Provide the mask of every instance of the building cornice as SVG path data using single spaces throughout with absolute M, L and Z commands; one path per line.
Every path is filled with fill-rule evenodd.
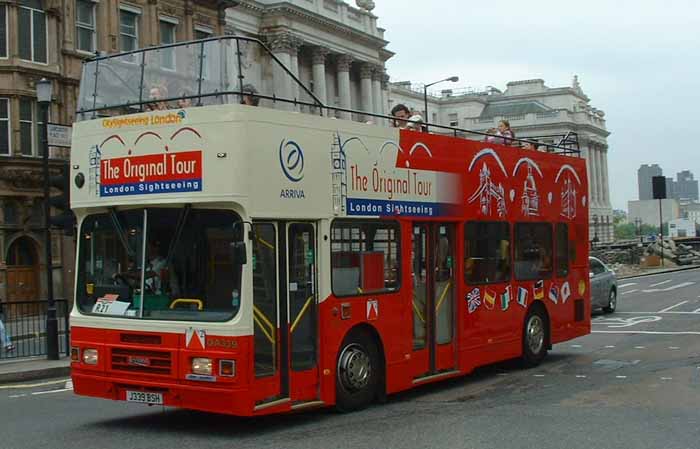
M 242 1 L 239 6 L 239 9 L 245 9 L 250 11 L 259 15 L 264 19 L 287 18 L 292 17 L 300 22 L 309 24 L 333 34 L 347 36 L 352 40 L 376 49 L 382 51 L 381 55 L 384 61 L 391 57 L 395 54 L 384 48 L 390 43 L 381 38 L 362 32 L 342 23 L 304 9 L 289 3 L 279 3 L 266 6 L 253 1 Z

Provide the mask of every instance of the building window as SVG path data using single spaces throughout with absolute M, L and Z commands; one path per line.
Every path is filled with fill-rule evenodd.
M 517 280 L 540 280 L 551 278 L 553 258 L 552 257 L 552 225 L 545 223 L 517 223 L 515 226 L 515 233 L 514 237 L 515 247 L 515 275 Z
M 470 284 L 479 284 L 503 282 L 510 280 L 511 263 L 510 250 L 510 227 L 508 223 L 502 222 L 468 222 L 465 227 L 465 281 Z
M 38 106 L 35 100 L 30 98 L 21 98 L 19 111 L 20 119 L 20 148 L 22 156 L 43 156 L 42 136 L 44 124 L 40 119 Z
M 20 5 L 18 10 L 19 18 L 19 24 L 18 29 L 19 33 L 19 55 L 21 59 L 39 63 L 47 63 L 47 17 L 41 6 L 41 0 L 19 0 Z
M 91 0 L 77 0 L 76 9 L 76 31 L 77 49 L 83 51 L 93 53 L 96 49 L 96 43 L 95 16 L 96 4 Z
M 331 248 L 332 290 L 336 296 L 352 296 L 385 292 L 392 292 L 398 290 L 400 277 L 400 229 L 398 223 L 383 221 L 334 221 L 331 228 Z
M 10 117 L 9 103 L 9 99 L 5 98 L 0 98 L 0 155 L 10 155 L 10 125 L 9 121 Z
M 453 127 L 457 127 L 459 125 L 458 118 L 458 114 L 456 113 L 450 113 L 448 117 L 449 122 L 449 126 Z
M 159 22 L 160 36 L 160 45 L 168 45 L 176 42 L 176 32 L 177 20 L 168 18 L 161 17 Z M 161 50 L 161 58 L 162 56 L 161 64 L 163 68 L 174 70 L 175 68 L 175 48 L 171 47 L 172 48 L 166 48 Z
M 120 11 L 120 50 L 124 52 L 132 51 L 138 49 L 138 27 L 139 13 L 137 10 L 127 9 L 123 9 L 124 7 Z
M 3 3 L 0 7 L 0 58 L 7 58 L 7 43 L 8 39 L 7 34 L 8 25 L 7 20 L 7 7 Z

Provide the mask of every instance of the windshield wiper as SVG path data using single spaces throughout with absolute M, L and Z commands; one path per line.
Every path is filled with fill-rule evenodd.
M 184 206 L 179 216 L 174 235 L 170 242 L 166 259 L 165 267 L 169 266 L 182 233 L 184 229 L 187 218 L 191 209 L 191 204 L 189 203 Z
M 135 251 L 130 248 L 125 232 L 117 215 L 114 208 L 109 208 L 109 215 L 113 225 L 118 237 L 129 257 L 135 257 Z

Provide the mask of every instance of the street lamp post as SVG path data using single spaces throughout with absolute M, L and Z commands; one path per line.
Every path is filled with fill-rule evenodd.
M 47 359 L 52 360 L 58 360 L 58 330 L 56 312 L 56 307 L 54 299 L 52 268 L 52 251 L 50 203 L 49 147 L 48 142 L 48 112 L 52 96 L 52 81 L 43 78 L 36 83 L 37 101 L 40 107 L 43 126 L 41 137 L 43 156 L 44 219 L 45 231 L 45 254 L 47 289 L 47 314 L 46 323 Z
M 448 81 L 453 82 L 459 82 L 459 76 L 452 76 L 447 78 L 431 83 L 424 85 L 424 110 L 425 116 L 424 120 L 426 123 L 430 123 L 428 112 L 428 98 L 427 91 L 428 87 L 444 82 Z
M 641 230 L 641 219 L 638 217 L 634 219 L 635 224 L 635 228 L 637 236 L 640 238 L 640 243 L 643 243 L 643 240 Z

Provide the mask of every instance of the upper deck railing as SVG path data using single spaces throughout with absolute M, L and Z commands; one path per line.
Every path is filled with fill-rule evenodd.
M 378 124 L 389 123 L 393 118 L 385 115 L 326 105 L 258 39 L 235 36 L 222 36 L 195 41 L 183 42 L 93 58 L 84 63 L 77 114 L 77 120 L 84 120 L 140 112 L 154 108 L 161 109 L 236 103 L 241 103 L 246 95 L 256 98 L 260 106 L 298 111 L 305 113 L 374 122 Z M 478 140 L 484 139 L 487 133 L 429 123 L 421 123 L 420 130 Z M 538 142 L 549 151 L 566 154 L 579 154 L 578 139 L 571 133 L 563 138 Z M 275 81 L 265 79 L 262 70 L 271 68 Z M 528 143 L 529 139 L 512 139 L 512 144 Z M 250 85 L 256 90 L 251 94 Z M 270 65 L 261 63 L 265 59 Z

